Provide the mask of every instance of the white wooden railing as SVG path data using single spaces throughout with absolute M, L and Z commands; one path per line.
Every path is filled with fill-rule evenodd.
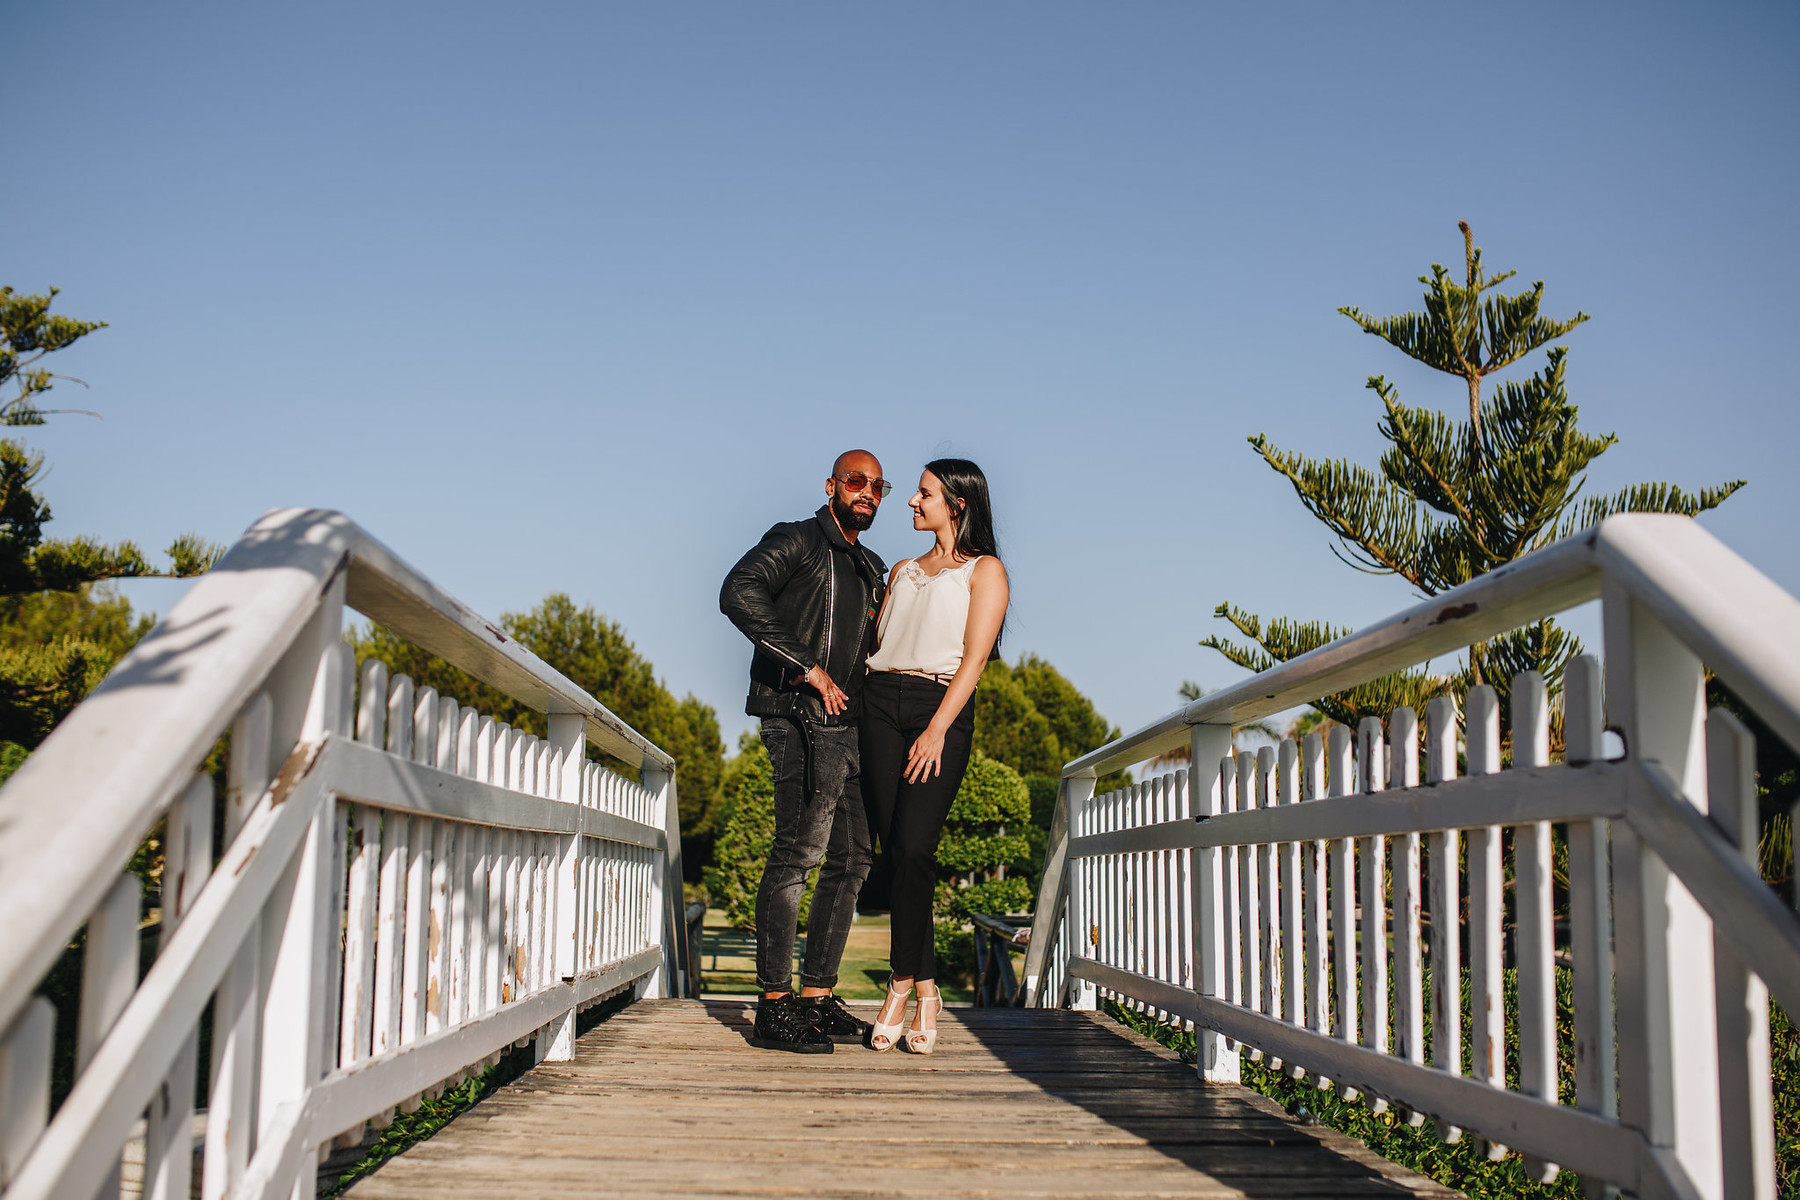
M 1565 1167 L 1579 1173 L 1590 1195 L 1612 1187 L 1644 1197 L 1774 1197 L 1767 998 L 1800 1015 L 1800 917 L 1762 881 L 1755 864 L 1758 828 L 1752 737 L 1730 713 L 1704 710 L 1704 672 L 1711 669 L 1789 745 L 1800 747 L 1800 604 L 1685 517 L 1623 516 L 1550 547 L 1388 620 L 1196 702 L 1066 766 L 1024 975 L 1027 1004 L 1090 1007 L 1103 995 L 1196 1030 L 1205 1078 L 1236 1080 L 1242 1055 L 1395 1110 L 1416 1125 L 1432 1118 L 1445 1138 L 1480 1137 L 1495 1158 L 1517 1149 L 1540 1180 Z M 1565 675 L 1563 762 L 1551 764 L 1544 682 L 1532 672 L 1513 681 L 1511 765 L 1503 763 L 1494 688 L 1432 700 L 1421 722 L 1411 709 L 1254 752 L 1232 753 L 1232 727 L 1444 654 L 1597 597 L 1603 605 L 1605 668 L 1584 656 Z M 1566 959 L 1573 986 L 1573 1097 L 1558 1096 L 1556 898 L 1570 916 Z M 1096 797 L 1095 777 L 1186 744 L 1191 768 Z M 1567 845 L 1567 884 L 1553 889 L 1553 845 Z M 1516 1033 L 1502 1020 L 1508 991 L 1517 997 Z M 1507 888 L 1513 897 L 1510 939 L 1503 918 Z M 1603 753 L 1611 729 L 1624 757 Z
M 630 987 L 643 996 L 686 992 L 673 761 L 585 692 L 433 585 L 339 513 L 285 509 L 259 520 L 0 789 L 0 1184 L 7 1199 L 118 1196 L 121 1154 L 135 1132 L 143 1138 L 143 1195 L 175 1200 L 188 1197 L 310 1197 L 320 1156 L 495 1061 L 503 1050 L 535 1042 L 539 1059 L 571 1055 L 576 1012 Z M 523 734 L 368 660 L 360 672 L 340 633 L 346 605 L 547 717 L 548 740 Z M 85 929 L 73 1091 L 49 1118 L 54 1012 L 37 986 Z M 156 958 L 139 981 L 141 885 L 123 868 L 159 821 L 165 850 Z M 231 735 L 221 855 L 214 857 L 214 792 L 202 766 L 223 733 Z M 196 1096 L 200 1025 L 210 1001 L 209 1091 Z M 587 745 L 642 769 L 636 783 L 586 760 Z M 206 1108 L 203 1152 L 194 1153 L 195 1101 Z

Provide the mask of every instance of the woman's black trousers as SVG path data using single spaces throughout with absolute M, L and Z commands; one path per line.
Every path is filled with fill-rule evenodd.
M 936 979 L 932 909 L 937 882 L 936 852 L 949 810 L 965 773 L 971 751 L 974 720 L 973 696 L 954 720 L 945 738 L 941 772 L 915 785 L 902 779 L 909 749 L 935 715 L 948 687 L 929 679 L 890 672 L 870 672 L 863 691 L 860 727 L 862 784 L 874 832 L 891 870 L 891 966 L 895 976 L 932 980 Z

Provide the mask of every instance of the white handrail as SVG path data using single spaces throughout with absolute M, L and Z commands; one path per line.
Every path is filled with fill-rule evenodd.
M 1759 879 L 1753 742 L 1735 718 L 1703 708 L 1704 672 L 1713 671 L 1781 738 L 1800 749 L 1800 604 L 1685 517 L 1620 516 L 1384 621 L 1200 700 L 1067 764 L 1025 968 L 1027 1002 L 1091 1007 L 1101 994 L 1195 1029 L 1206 1078 L 1236 1080 L 1242 1054 L 1437 1123 L 1444 1136 L 1480 1135 L 1496 1155 L 1517 1147 L 1541 1178 L 1563 1165 L 1641 1196 L 1772 1196 L 1767 997 L 1800 1012 L 1800 918 Z M 1598 597 L 1602 602 L 1607 667 L 1584 655 L 1565 679 L 1563 765 L 1547 758 L 1552 715 L 1535 674 L 1514 681 L 1512 763 L 1505 770 L 1493 688 L 1472 689 L 1464 717 L 1451 697 L 1391 717 L 1249 754 L 1232 750 L 1230 728 L 1426 661 Z M 1576 1049 L 1556 1046 L 1553 901 L 1566 902 Z M 1189 768 L 1096 797 L 1095 776 L 1186 745 Z M 1516 963 L 1519 1027 L 1501 1023 L 1503 964 Z M 1568 892 L 1551 890 L 1552 846 L 1567 844 Z M 1573 1109 L 1557 1098 L 1559 1054 L 1578 1080 Z M 1601 762 L 1602 729 L 1620 734 L 1627 760 Z M 1443 999 L 1473 988 L 1471 1021 Z M 1428 1026 L 1437 1040 L 1428 1066 L 1421 1037 Z M 1504 844 L 1514 859 L 1510 882 L 1501 875 Z M 1475 1077 L 1462 1077 L 1464 1037 Z
M 571 1053 L 575 1012 L 623 988 L 678 995 L 686 986 L 674 761 L 597 701 L 336 512 L 292 509 L 269 512 L 180 601 L 0 789 L 0 901 L 9 923 L 0 944 L 0 1187 L 7 1197 L 91 1195 L 116 1173 L 117 1151 L 151 1098 L 146 1193 L 187 1194 L 186 1112 L 195 1104 L 196 1026 L 210 999 L 215 1021 L 203 1194 L 210 1197 L 288 1194 L 323 1141 L 359 1139 L 364 1126 L 535 1038 L 540 1058 Z M 548 718 L 549 740 L 526 736 L 369 661 L 360 674 L 340 634 L 345 604 Z M 48 1124 L 50 1017 L 36 984 L 86 925 L 76 1086 Z M 147 977 L 137 981 L 137 882 L 120 871 L 156 822 L 165 823 L 160 949 Z M 196 771 L 228 727 L 232 736 L 224 856 L 213 866 L 213 789 Z M 640 784 L 587 761 L 588 745 L 641 771 Z
M 1379 676 L 1410 667 L 1599 597 L 1605 581 L 1616 584 L 1673 628 L 1790 745 L 1800 750 L 1800 603 L 1687 517 L 1633 513 L 1616 517 L 1318 649 L 1198 699 L 1160 719 L 1073 760 L 1063 770 L 1064 777 L 1104 775 L 1185 745 L 1192 725 L 1244 725 Z

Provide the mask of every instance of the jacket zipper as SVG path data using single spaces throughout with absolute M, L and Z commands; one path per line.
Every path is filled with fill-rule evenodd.
M 835 621 L 836 565 L 835 555 L 828 545 L 827 549 L 828 563 L 828 605 L 825 621 L 825 646 L 824 667 L 827 674 L 831 674 L 831 655 L 833 626 Z

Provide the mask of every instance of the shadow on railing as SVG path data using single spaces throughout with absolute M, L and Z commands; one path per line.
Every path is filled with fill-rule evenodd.
M 627 988 L 649 996 L 689 992 L 672 760 L 593 698 L 424 578 L 339 513 L 284 509 L 259 520 L 0 790 L 0 906 L 10 924 L 0 950 L 0 1177 L 6 1198 L 116 1195 L 124 1144 L 140 1130 L 145 1196 L 284 1197 L 309 1190 L 317 1161 L 521 1045 L 535 1045 L 539 1059 L 571 1054 L 577 1013 Z M 369 660 L 359 666 L 341 636 L 349 606 L 545 717 L 548 738 L 513 729 Z M 139 980 L 140 882 L 122 869 L 153 827 L 164 845 L 155 958 Z M 75 1028 L 60 1030 L 38 984 L 77 938 L 83 953 Z M 74 1045 L 74 1086 L 51 1116 L 51 1058 L 59 1038 Z M 221 795 L 202 765 L 228 743 Z M 588 759 L 588 748 L 637 770 L 636 782 Z M 203 1150 L 191 1151 L 195 1108 L 205 1107 Z
M 1800 746 L 1800 604 L 1684 517 L 1621 516 L 1358 633 L 1210 696 L 1066 766 L 1027 955 L 1024 990 L 1028 1004 L 1091 1008 L 1101 995 L 1196 1031 L 1204 1077 L 1235 1081 L 1241 1054 L 1437 1128 L 1446 1141 L 1477 1136 L 1493 1158 L 1523 1152 L 1528 1174 L 1549 1181 L 1561 1166 L 1639 1196 L 1773 1196 L 1768 997 L 1800 1013 L 1800 917 L 1759 878 L 1753 738 L 1730 713 L 1704 711 L 1704 675 L 1711 670 L 1789 745 Z M 1497 693 L 1486 685 L 1412 709 L 1249 753 L 1232 751 L 1231 728 L 1422 662 L 1599 597 L 1607 663 L 1585 656 L 1568 665 L 1564 683 L 1564 761 L 1552 765 L 1545 682 L 1531 671 L 1512 681 L 1510 763 L 1503 759 Z M 1095 777 L 1186 744 L 1192 766 L 1096 797 Z M 1567 910 L 1566 968 L 1558 965 L 1554 913 Z M 1630 750 L 1623 760 L 1604 757 L 1607 730 Z M 1558 1044 L 1561 1015 L 1573 1020 L 1573 1040 Z

